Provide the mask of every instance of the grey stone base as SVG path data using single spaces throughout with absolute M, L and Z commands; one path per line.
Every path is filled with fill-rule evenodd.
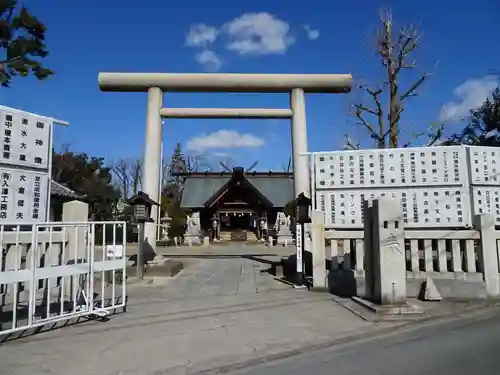
M 293 236 L 291 234 L 287 235 L 282 235 L 278 234 L 277 237 L 277 245 L 282 245 L 293 246 L 294 242 Z
M 422 307 L 408 303 L 400 305 L 379 305 L 367 300 L 363 299 L 359 297 L 351 297 L 354 301 L 363 307 L 377 314 L 384 315 L 412 315 L 425 313 Z
M 189 245 L 201 245 L 201 241 L 199 236 L 193 235 L 186 235 L 184 239 L 184 244 Z
M 172 277 L 178 274 L 184 267 L 182 262 L 171 259 L 162 264 L 156 264 L 148 265 L 146 269 L 144 274 L 144 278 L 159 277 Z M 127 270 L 127 277 L 135 278 L 137 267 L 129 267 Z
M 455 278 L 439 278 L 439 273 L 430 273 L 429 276 L 432 277 L 437 289 L 443 298 L 466 299 L 483 299 L 487 297 L 485 283 L 479 278 L 474 275 L 466 279 L 457 274 Z M 329 290 L 334 294 L 344 297 L 351 297 L 356 296 L 361 297 L 365 297 L 365 281 L 364 272 L 360 271 L 344 271 L 340 270 L 338 271 L 330 272 L 328 278 Z M 425 279 L 424 274 L 420 275 L 415 275 L 408 272 L 407 279 L 406 292 L 408 298 L 418 298 L 421 289 L 422 283 Z

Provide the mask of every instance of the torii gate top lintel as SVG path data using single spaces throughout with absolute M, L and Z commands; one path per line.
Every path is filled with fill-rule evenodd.
M 290 92 L 294 89 L 301 89 L 306 93 L 347 93 L 351 91 L 352 74 L 239 74 L 233 73 L 229 74 L 201 73 L 194 74 L 180 73 L 113 73 L 103 72 L 98 75 L 99 87 L 101 91 L 128 92 L 147 92 L 150 87 L 157 87 L 166 92 L 218 92 L 281 93 Z

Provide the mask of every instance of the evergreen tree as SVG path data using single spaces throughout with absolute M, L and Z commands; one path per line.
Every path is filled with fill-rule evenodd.
M 111 168 L 105 165 L 103 158 L 95 157 L 91 157 L 84 153 L 75 153 L 67 150 L 61 153 L 53 152 L 52 165 L 52 178 L 56 181 L 63 184 L 73 190 L 85 195 L 87 200 L 90 204 L 90 213 L 93 214 L 95 220 L 109 220 L 113 218 L 114 210 L 120 196 L 120 192 L 113 186 L 112 181 Z
M 500 88 L 497 88 L 492 94 L 492 98 L 487 98 L 485 102 L 478 108 L 471 111 L 468 123 L 461 133 L 455 134 L 445 144 L 462 144 L 482 146 L 500 147 Z
M 177 143 L 171 158 L 169 168 L 168 166 L 169 178 L 167 181 L 168 184 L 173 184 L 177 186 L 181 192 L 184 181 L 185 177 L 181 176 L 177 176 L 176 174 L 181 173 L 187 173 L 188 169 L 186 159 L 181 149 L 181 144 Z
M 25 7 L 21 7 L 19 0 L 0 0 L 0 84 L 5 87 L 9 86 L 13 77 L 18 76 L 25 77 L 33 74 L 37 79 L 42 80 L 49 77 L 54 74 L 50 69 L 44 68 L 41 61 L 48 55 L 45 43 L 46 26 L 30 13 Z
M 186 215 L 190 212 L 181 208 L 181 202 L 185 178 L 186 177 L 175 175 L 178 173 L 184 173 L 188 172 L 188 166 L 184 154 L 182 153 L 181 144 L 177 143 L 171 158 L 168 168 L 168 177 L 166 185 L 163 187 L 162 196 L 162 211 L 167 213 L 171 219 L 169 231 L 169 237 L 178 237 L 183 235 L 185 230 Z

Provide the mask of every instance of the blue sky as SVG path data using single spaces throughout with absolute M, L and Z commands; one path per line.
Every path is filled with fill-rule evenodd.
M 402 140 L 442 116 L 451 117 L 466 114 L 468 109 L 477 106 L 498 83 L 498 77 L 490 76 L 495 70 L 500 71 L 500 49 L 494 48 L 497 44 L 500 3 L 496 0 L 457 1 L 445 0 L 431 2 L 413 1 L 383 2 L 365 0 L 355 1 L 223 1 L 203 1 L 175 2 L 152 0 L 141 3 L 124 0 L 88 1 L 24 0 L 25 4 L 48 26 L 48 47 L 51 53 L 46 63 L 57 75 L 42 83 L 30 78 L 16 79 L 10 89 L 0 89 L 0 104 L 66 120 L 72 124 L 67 128 L 56 127 L 55 145 L 70 144 L 74 150 L 105 157 L 110 161 L 143 155 L 146 95 L 141 93 L 103 93 L 98 90 L 97 77 L 99 71 L 161 72 L 196 72 L 213 71 L 247 73 L 349 73 L 375 84 L 383 79 L 381 67 L 369 43 L 375 37 L 379 8 L 387 6 L 393 7 L 395 25 L 419 23 L 422 34 L 422 43 L 418 54 L 420 67 L 433 73 L 416 98 L 412 98 L 404 113 Z M 166 120 L 164 127 L 164 152 L 169 155 L 178 141 L 191 153 L 203 151 L 207 155 L 231 155 L 235 164 L 246 166 L 259 159 L 258 169 L 281 170 L 290 155 L 290 130 L 287 121 L 213 120 Z M 342 147 L 343 133 L 348 133 L 367 147 L 366 134 L 346 114 L 354 95 L 311 95 L 307 97 L 309 150 L 328 151 Z M 164 105 L 171 107 L 287 107 L 287 95 L 229 94 L 165 94 Z M 221 148 L 220 142 L 233 147 Z M 188 43 L 189 29 L 194 30 Z M 263 42 L 258 35 L 268 36 Z

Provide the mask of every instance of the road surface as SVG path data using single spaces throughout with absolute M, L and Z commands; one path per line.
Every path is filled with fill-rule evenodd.
M 232 372 L 241 375 L 302 375 L 306 374 L 323 375 L 354 375 L 358 374 L 383 375 L 484 375 L 500 375 L 500 315 L 467 320 L 457 321 L 436 326 L 423 328 L 411 332 L 397 333 L 387 337 L 339 347 L 334 347 L 316 352 L 311 352 L 247 369 Z

